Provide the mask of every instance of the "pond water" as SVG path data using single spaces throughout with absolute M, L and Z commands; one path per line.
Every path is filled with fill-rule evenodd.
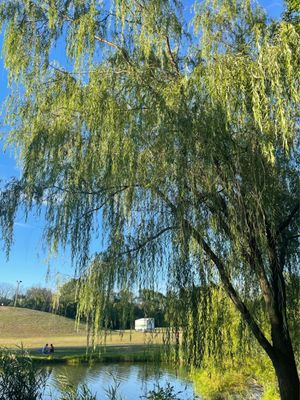
M 148 363 L 113 363 L 111 364 L 96 364 L 90 367 L 83 365 L 57 365 L 49 367 L 51 374 L 48 383 L 48 387 L 44 397 L 45 400 L 51 399 L 55 399 L 59 396 L 61 387 L 61 376 L 65 376 L 68 382 L 77 387 L 84 383 L 88 385 L 93 394 L 97 394 L 97 400 L 103 400 L 107 399 L 107 391 L 112 387 L 118 385 L 118 395 L 117 399 L 128 400 L 139 400 L 144 398 L 145 394 L 159 385 L 164 388 L 169 382 L 174 388 L 174 392 L 179 393 L 178 398 L 186 400 L 193 400 L 193 387 L 192 382 L 188 380 L 187 374 L 182 371 L 179 372 L 167 366 L 159 366 Z

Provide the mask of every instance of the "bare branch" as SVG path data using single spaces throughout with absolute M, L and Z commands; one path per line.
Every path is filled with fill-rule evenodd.
M 175 69 L 176 71 L 176 75 L 179 76 L 180 74 L 179 68 L 177 62 L 176 62 L 170 46 L 170 43 L 169 38 L 170 37 L 166 36 L 166 43 L 167 49 L 170 59 L 171 63 Z
M 132 248 L 120 253 L 120 255 L 123 255 L 128 254 L 133 252 L 137 252 L 147 245 L 150 242 L 157 239 L 158 238 L 166 232 L 178 228 L 175 226 L 168 226 L 170 227 L 166 227 L 161 230 L 154 235 L 150 236 L 142 242 L 138 243 L 136 247 Z
M 116 48 L 114 49 L 121 51 L 121 53 L 123 49 L 117 45 L 117 44 L 106 39 L 97 35 L 95 35 L 94 38 L 98 41 L 102 43 L 106 44 L 111 47 Z
M 283 233 L 283 232 L 290 224 L 295 216 L 299 211 L 300 207 L 300 202 L 299 200 L 291 211 L 287 218 L 283 221 L 281 223 L 278 228 L 276 232 L 276 237 Z

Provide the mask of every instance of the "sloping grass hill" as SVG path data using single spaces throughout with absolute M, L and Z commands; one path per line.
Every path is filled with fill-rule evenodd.
M 52 343 L 56 346 L 67 347 L 82 347 L 86 345 L 86 333 L 84 325 L 80 326 L 77 332 L 74 320 L 48 313 L 29 309 L 0 306 L 0 346 L 13 347 L 22 345 L 26 348 L 42 348 L 47 343 Z
M 29 309 L 0 306 L 0 346 L 13 347 L 22 345 L 26 348 L 42 348 L 47 343 L 53 343 L 56 348 L 69 349 L 83 347 L 87 345 L 86 329 L 82 323 L 77 332 L 74 320 L 48 313 Z M 135 345 L 158 344 L 162 343 L 162 333 L 146 333 L 130 331 L 112 331 L 107 335 L 106 342 L 107 346 L 124 346 Z
M 25 338 L 32 337 L 65 336 L 81 336 L 85 334 L 84 326 L 81 326 L 77 333 L 74 320 L 49 313 L 23 308 L 1 306 L 0 309 L 0 338 Z

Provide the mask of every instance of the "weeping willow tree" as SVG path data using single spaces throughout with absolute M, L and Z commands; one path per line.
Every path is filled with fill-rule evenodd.
M 192 20 L 188 20 L 185 5 L 178 0 L 17 0 L 7 0 L 1 4 L 0 19 L 4 34 L 3 49 L 12 92 L 6 103 L 6 123 L 10 128 L 7 141 L 17 149 L 22 169 L 22 178 L 8 182 L 1 195 L 1 214 L 2 234 L 9 249 L 13 236 L 13 222 L 18 208 L 43 214 L 46 220 L 44 239 L 52 252 L 69 245 L 78 270 L 83 272 L 90 262 L 90 242 L 98 234 L 103 236 L 99 243 L 97 279 L 102 293 L 97 299 L 102 308 L 109 288 L 162 280 L 178 291 L 178 295 L 189 293 L 180 304 L 188 316 L 199 304 L 206 308 L 210 299 L 193 288 L 220 284 L 275 368 L 282 399 L 299 399 L 299 382 L 287 315 L 286 281 L 293 275 L 299 276 L 298 262 L 299 163 L 300 37 L 293 17 L 271 22 L 261 9 L 249 0 L 209 0 L 194 3 Z M 201 359 L 201 350 L 196 346 L 186 346 L 190 360 Z M 262 303 L 263 320 L 256 314 L 254 304 L 258 298 Z M 192 343 L 199 332 L 196 326 L 185 338 Z M 97 326 L 100 316 L 95 312 L 92 319 Z
M 286 0 L 286 19 L 290 22 L 294 24 L 297 31 L 300 32 L 300 4 L 298 0 Z

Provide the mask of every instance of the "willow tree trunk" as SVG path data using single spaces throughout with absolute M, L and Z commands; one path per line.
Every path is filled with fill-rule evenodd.
M 276 374 L 279 386 L 281 400 L 299 400 L 299 379 L 293 349 L 286 321 L 286 315 L 285 284 L 282 272 L 279 268 L 274 268 L 273 272 L 272 291 L 275 295 L 272 300 L 265 299 L 270 319 L 271 328 L 272 344 L 266 338 L 253 317 L 239 296 L 228 277 L 224 263 L 213 251 L 201 236 L 197 230 L 192 227 L 187 221 L 183 222 L 214 263 L 218 270 L 225 290 L 229 297 L 233 302 L 261 346 L 272 361 Z
M 288 355 L 280 354 L 273 362 L 277 377 L 278 381 L 281 400 L 299 400 L 299 381 L 296 366 L 292 357 L 286 356 Z
M 277 334 L 275 339 L 273 335 L 273 347 L 274 351 L 271 357 L 272 362 L 275 370 L 278 382 L 281 400 L 300 400 L 300 390 L 298 374 L 293 349 L 289 335 L 286 339 L 284 333 L 280 328 L 276 327 L 276 332 L 274 332 L 275 328 L 273 326 L 273 333 Z
M 275 370 L 278 381 L 280 394 L 282 400 L 300 400 L 300 395 L 299 380 L 295 358 L 292 343 L 289 332 L 287 316 L 286 287 L 283 271 L 284 271 L 285 257 L 283 256 L 286 252 L 286 246 L 281 248 L 281 252 L 279 252 L 280 246 L 268 230 L 267 234 L 269 241 L 269 250 L 270 264 L 272 272 L 271 287 L 272 285 L 272 301 L 271 305 L 268 309 L 270 319 L 272 343 L 273 350 L 270 356 Z M 280 259 L 278 253 L 282 255 Z

